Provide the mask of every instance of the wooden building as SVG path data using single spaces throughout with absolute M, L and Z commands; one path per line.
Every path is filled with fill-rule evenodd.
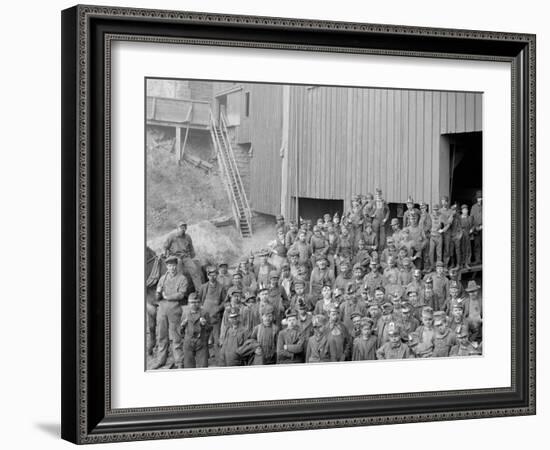
M 251 207 L 254 211 L 272 215 L 281 213 L 290 218 L 302 217 L 315 218 L 323 211 L 333 212 L 348 209 L 351 195 L 373 193 L 377 187 L 381 187 L 385 199 L 397 212 L 410 194 L 418 202 L 423 201 L 432 204 L 446 194 L 456 201 L 470 203 L 476 189 L 481 188 L 482 93 L 416 90 L 238 83 L 215 83 L 212 107 L 215 117 L 225 113 L 239 167 L 243 172 Z

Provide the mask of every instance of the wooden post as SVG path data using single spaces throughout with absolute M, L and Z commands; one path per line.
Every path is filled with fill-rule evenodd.
M 175 153 L 178 164 L 182 163 L 181 162 L 180 154 L 181 150 L 181 127 L 177 126 L 176 127 L 176 134 L 175 149 Z
M 187 141 L 189 133 L 190 127 L 190 123 L 188 122 L 187 124 L 186 131 L 182 147 L 180 156 L 180 160 L 183 160 L 185 148 Z

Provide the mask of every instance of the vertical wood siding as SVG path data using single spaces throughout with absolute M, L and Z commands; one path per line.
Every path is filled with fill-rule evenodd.
M 316 87 L 292 86 L 291 90 L 290 161 L 294 161 L 296 150 L 299 158 L 299 197 L 326 199 L 342 199 L 347 203 L 352 194 L 372 192 L 379 186 L 388 202 L 404 202 L 409 194 L 417 201 L 436 202 L 440 195 L 440 134 L 481 131 L 482 93 L 468 93 L 360 88 Z M 296 195 L 295 182 L 296 171 L 291 170 L 289 176 L 291 197 Z M 256 174 L 258 182 L 273 178 L 273 174 Z M 273 102 L 261 101 L 264 107 Z M 274 186 L 272 193 L 280 192 Z
M 246 127 L 246 132 L 238 133 L 240 142 L 250 141 L 252 152 L 252 157 L 250 161 L 250 198 L 251 208 L 256 211 L 267 214 L 275 215 L 280 213 L 281 203 L 281 160 L 280 151 L 282 136 L 282 95 L 283 89 L 281 85 L 245 84 L 242 91 L 243 103 L 241 110 L 244 116 L 244 100 L 245 92 L 250 92 L 250 116 L 240 122 Z

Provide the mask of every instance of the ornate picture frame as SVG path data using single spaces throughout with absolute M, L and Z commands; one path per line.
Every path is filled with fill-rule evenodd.
M 356 426 L 535 414 L 535 35 L 525 34 L 277 18 L 90 6 L 76 6 L 62 12 L 62 438 L 78 444 Z M 111 142 L 110 102 L 111 96 L 111 44 L 116 41 L 151 42 L 160 44 L 185 44 L 271 49 L 506 62 L 511 65 L 512 207 L 512 284 L 511 386 L 502 388 L 318 398 L 124 409 L 113 409 L 111 402 L 111 253 Z

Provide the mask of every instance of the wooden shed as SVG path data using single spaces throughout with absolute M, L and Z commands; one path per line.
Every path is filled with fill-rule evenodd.
M 247 149 L 249 157 L 248 191 L 252 210 L 271 215 L 282 213 L 288 218 L 315 216 L 320 212 L 348 209 L 351 195 L 373 192 L 380 187 L 388 204 L 401 205 L 411 194 L 416 202 L 423 201 L 433 205 L 445 194 L 460 202 L 469 201 L 476 189 L 481 188 L 482 93 L 394 89 L 240 83 L 231 85 L 228 91 L 215 96 L 214 111 L 226 107 L 235 145 Z

